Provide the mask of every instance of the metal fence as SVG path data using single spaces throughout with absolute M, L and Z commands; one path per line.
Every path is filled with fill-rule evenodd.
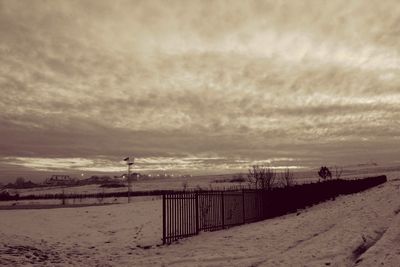
M 386 176 L 378 176 L 361 179 L 351 180 L 335 180 L 319 183 L 302 184 L 284 188 L 278 188 L 268 191 L 266 190 L 246 189 L 235 191 L 215 191 L 181 192 L 165 193 L 163 196 L 163 243 L 168 244 L 177 239 L 195 235 L 202 231 L 210 231 L 222 229 L 233 226 L 258 221 L 277 216 L 327 200 L 332 199 L 341 194 L 349 194 L 358 192 L 383 183 L 387 180 Z
M 246 223 L 262 220 L 264 216 L 262 201 L 265 191 L 259 190 L 243 190 L 239 191 L 213 191 L 190 193 L 183 192 L 167 194 L 163 194 L 163 243 L 168 244 L 177 239 L 198 234 L 201 231 L 212 231 Z
M 165 244 L 177 239 L 194 235 L 198 234 L 199 230 L 198 221 L 198 211 L 199 213 L 198 204 L 198 193 L 173 193 L 169 194 L 163 194 L 163 243 Z

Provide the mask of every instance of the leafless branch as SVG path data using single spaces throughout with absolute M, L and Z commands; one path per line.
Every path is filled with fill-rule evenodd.
M 254 185 L 255 188 L 260 189 L 271 190 L 275 183 L 276 174 L 275 171 L 271 168 L 266 166 L 254 165 L 249 169 L 248 177 L 249 183 L 253 185 Z

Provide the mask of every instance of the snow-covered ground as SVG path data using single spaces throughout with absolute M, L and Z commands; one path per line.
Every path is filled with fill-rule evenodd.
M 132 191 L 171 190 L 183 190 L 185 183 L 187 189 L 194 189 L 198 188 L 207 189 L 222 189 L 241 185 L 245 186 L 245 184 L 225 182 L 216 183 L 213 181 L 220 179 L 226 179 L 233 178 L 229 175 L 224 176 L 198 176 L 187 178 L 181 177 L 159 178 L 155 178 L 144 180 L 134 181 L 132 184 Z M 104 193 L 113 192 L 120 192 L 127 191 L 127 187 L 115 188 L 103 188 L 96 184 L 66 187 L 44 187 L 24 189 L 8 189 L 12 194 L 17 193 L 22 196 L 27 195 L 61 194 L 64 190 L 64 194 L 85 194 L 106 192 Z
M 360 266 L 399 266 L 400 258 L 400 172 L 389 172 L 387 183 L 360 193 L 337 197 L 335 201 L 329 201 L 289 215 L 215 232 L 203 232 L 197 236 L 185 239 L 168 246 L 161 246 L 162 227 L 160 198 L 143 198 L 131 203 L 102 206 L 29 210 L 0 210 L 0 266 L 194 266 Z
M 228 189 L 234 187 L 248 187 L 246 175 L 244 173 L 245 182 L 241 183 L 235 182 L 229 182 L 229 180 L 233 178 L 233 175 L 226 174 L 228 175 L 216 175 L 204 176 L 182 177 L 154 178 L 135 181 L 132 184 L 132 190 L 135 191 L 170 190 L 183 190 L 184 186 L 188 189 Z M 104 188 L 97 184 L 88 185 L 64 187 L 57 186 L 22 189 L 7 189 L 12 195 L 17 193 L 21 196 L 31 195 L 62 194 L 63 192 L 66 194 L 85 194 L 117 192 L 126 192 L 128 187 L 112 188 Z M 309 172 L 294 172 L 296 183 L 302 184 L 300 183 L 314 182 L 318 181 L 317 171 Z M 344 173 L 342 178 L 353 178 L 360 174 L 360 170 L 355 174 L 347 170 L 350 173 Z

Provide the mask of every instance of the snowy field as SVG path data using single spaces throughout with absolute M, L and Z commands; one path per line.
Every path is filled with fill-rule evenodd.
M 142 198 L 130 203 L 101 206 L 43 209 L 0 210 L 0 266 L 355 266 L 399 266 L 400 258 L 400 172 L 386 172 L 389 181 L 382 185 L 356 194 L 337 197 L 335 201 L 329 201 L 289 215 L 215 232 L 203 232 L 197 236 L 182 240 L 169 246 L 161 246 L 162 229 L 161 202 L 159 198 Z
M 182 177 L 154 178 L 148 178 L 136 181 L 132 183 L 132 191 L 139 191 L 166 190 L 183 190 L 185 184 L 187 189 L 227 189 L 233 187 L 247 187 L 248 185 L 246 177 L 247 173 L 243 173 L 243 177 L 245 178 L 245 182 L 241 183 L 235 182 L 229 182 L 229 180 L 233 178 L 233 175 L 212 175 L 204 176 Z M 92 184 L 90 185 L 63 187 L 44 187 L 24 189 L 6 189 L 12 194 L 18 193 L 20 196 L 31 195 L 60 194 L 64 191 L 65 194 L 85 194 L 117 192 L 127 191 L 127 187 L 115 188 L 103 188 L 96 184 Z M 341 178 L 350 178 L 363 177 L 374 174 L 383 172 L 376 168 L 355 169 L 347 168 Z M 296 171 L 295 174 L 296 183 L 305 183 L 318 181 L 317 169 L 313 171 Z
M 240 185 L 240 183 L 220 182 L 215 184 L 214 180 L 219 180 L 233 178 L 229 175 L 224 176 L 196 176 L 189 178 L 179 177 L 157 178 L 135 181 L 132 184 L 132 190 L 135 191 L 169 190 L 182 190 L 185 183 L 188 189 L 194 189 L 198 188 L 207 189 L 218 188 L 222 189 Z M 63 187 L 47 187 L 41 188 L 19 189 L 18 190 L 8 189 L 12 193 L 18 192 L 21 196 L 33 194 L 35 195 L 54 194 L 61 194 L 63 191 L 67 194 L 80 194 L 117 192 L 127 191 L 127 187 L 115 188 L 103 188 L 96 184 L 92 184 L 90 185 L 76 186 L 61 188 Z

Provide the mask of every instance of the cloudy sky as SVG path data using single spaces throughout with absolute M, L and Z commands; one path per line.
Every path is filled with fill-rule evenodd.
M 56 173 L 115 171 L 120 172 L 126 169 L 120 160 L 126 156 L 135 156 L 137 170 L 177 170 L 185 172 L 224 172 L 243 169 L 254 163 L 276 166 L 318 167 L 323 164 L 347 165 L 374 161 L 380 163 L 400 163 L 400 6 L 396 0 L 276 1 L 124 1 L 75 0 L 30 1 L 0 0 L 0 180 L 43 172 Z

